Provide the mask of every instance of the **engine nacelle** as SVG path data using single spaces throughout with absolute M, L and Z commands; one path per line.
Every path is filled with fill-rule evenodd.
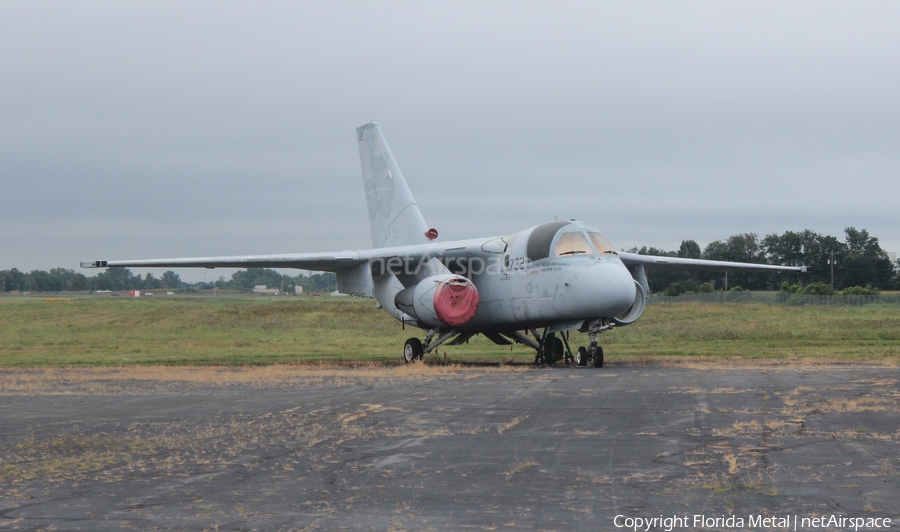
M 635 298 L 633 304 L 626 311 L 612 319 L 615 324 L 621 326 L 631 324 L 641 316 L 645 309 L 647 301 L 647 295 L 643 286 L 635 279 Z
M 479 299 L 477 288 L 468 278 L 447 273 L 426 278 L 417 284 L 400 291 L 395 297 L 394 303 L 396 307 L 426 325 L 434 327 L 446 326 L 455 328 L 463 325 L 473 318 L 477 310 Z

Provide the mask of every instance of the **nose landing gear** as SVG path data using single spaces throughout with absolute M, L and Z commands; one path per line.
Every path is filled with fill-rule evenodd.
M 588 356 L 593 362 L 595 368 L 601 368 L 604 364 L 604 355 L 602 347 L 598 345 L 598 337 L 600 333 L 610 328 L 612 325 L 607 322 L 602 324 L 598 327 L 592 328 L 588 331 L 590 342 L 589 346 L 586 351 Z
M 604 365 L 604 357 L 603 348 L 598 345 L 598 338 L 599 334 L 613 326 L 606 320 L 601 320 L 593 324 L 594 326 L 587 330 L 590 340 L 589 347 L 585 348 L 584 346 L 579 347 L 575 356 L 575 361 L 578 366 L 587 366 L 588 362 L 593 361 L 594 368 L 602 368 Z
M 572 362 L 581 367 L 587 366 L 589 362 L 593 361 L 593 367 L 600 368 L 604 366 L 604 358 L 603 349 L 597 343 L 598 335 L 612 326 L 607 322 L 602 322 L 601 324 L 588 330 L 590 341 L 589 347 L 580 346 L 572 355 L 566 336 L 544 331 L 544 334 L 539 334 L 536 330 L 531 330 L 537 341 L 535 361 L 536 365 L 551 365 L 560 360 L 565 360 L 566 365 Z

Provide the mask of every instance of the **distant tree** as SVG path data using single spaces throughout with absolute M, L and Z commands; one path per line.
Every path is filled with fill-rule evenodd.
M 660 271 L 647 272 L 648 285 L 651 293 L 660 293 L 665 292 L 670 285 L 690 279 L 689 272 L 677 271 L 668 272 Z M 677 252 L 672 252 L 652 247 L 643 246 L 639 249 L 635 247 L 627 251 L 641 255 L 663 256 L 674 257 L 678 256 Z
M 664 295 L 669 296 L 678 296 L 683 294 L 702 293 L 710 293 L 714 291 L 712 284 L 708 283 L 698 283 L 692 279 L 681 282 L 675 282 L 669 285 L 664 292 Z
M 693 240 L 683 240 L 676 255 L 682 258 L 700 259 L 702 256 L 702 252 L 698 243 Z
M 64 281 L 58 278 L 55 278 L 45 271 L 39 270 L 33 270 L 28 275 L 30 290 L 41 292 L 61 291 L 65 288 Z
M 148 272 L 145 276 L 141 285 L 141 288 L 146 289 L 157 289 L 162 288 L 162 280 L 155 278 L 152 274 Z
M 893 266 L 888 256 L 881 248 L 877 238 L 871 237 L 865 229 L 859 230 L 849 226 L 845 231 L 846 252 L 841 265 L 839 280 L 835 282 L 839 287 L 862 286 L 866 284 L 870 284 L 878 288 L 890 288 L 894 275 Z
M 797 293 L 805 295 L 833 295 L 834 291 L 829 284 L 822 282 L 815 282 L 817 283 L 812 283 L 801 288 Z
M 0 276 L 2 276 L 3 282 L 3 289 L 8 292 L 12 291 L 25 290 L 26 280 L 26 275 L 22 272 L 15 268 L 1 272 L 0 271 Z
M 831 267 L 829 262 L 832 252 L 840 253 L 843 248 L 841 243 L 834 236 L 826 236 L 807 229 L 799 232 L 788 231 L 781 235 L 775 234 L 767 235 L 762 242 L 768 262 L 774 264 L 797 266 L 807 266 L 808 270 L 805 274 L 781 274 L 782 277 L 792 277 L 798 282 L 808 284 L 818 282 L 830 282 L 830 275 Z
M 336 290 L 336 275 L 331 272 L 326 272 L 322 273 L 316 273 L 309 276 L 310 285 L 317 292 L 329 293 Z
M 89 289 L 88 279 L 82 274 L 71 269 L 57 268 L 53 268 L 48 273 L 55 281 L 60 290 L 73 291 L 83 291 Z
M 126 268 L 116 267 L 108 267 L 105 272 L 98 273 L 94 278 L 96 289 L 101 290 L 124 290 L 140 288 L 141 278 L 138 276 L 134 276 L 130 270 Z
M 840 291 L 838 295 L 849 296 L 864 296 L 877 295 L 881 292 L 876 288 L 872 287 L 870 284 L 864 287 L 860 286 L 855 286 L 846 288 Z
M 165 288 L 169 288 L 174 289 L 180 288 L 182 282 L 180 278 L 179 274 L 172 271 L 167 271 L 162 274 L 161 280 Z

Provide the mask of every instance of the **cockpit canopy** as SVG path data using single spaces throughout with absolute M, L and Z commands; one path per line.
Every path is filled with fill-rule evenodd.
M 534 228 L 528 238 L 526 253 L 529 261 L 536 261 L 550 257 L 552 252 L 554 257 L 577 255 L 586 255 L 614 253 L 615 249 L 609 241 L 600 233 L 579 223 L 565 222 L 556 221 L 543 224 Z

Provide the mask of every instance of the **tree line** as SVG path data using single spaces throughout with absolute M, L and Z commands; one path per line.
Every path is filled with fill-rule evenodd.
M 651 272 L 648 277 L 651 292 L 678 295 L 682 293 L 732 289 L 759 290 L 814 291 L 818 293 L 846 290 L 856 287 L 869 287 L 874 290 L 900 289 L 900 262 L 892 262 L 875 237 L 866 231 L 849 227 L 844 230 L 844 240 L 807 230 L 766 235 L 763 239 L 754 233 L 745 233 L 712 242 L 702 249 L 695 240 L 684 240 L 677 251 L 668 251 L 651 247 L 631 248 L 630 252 L 649 255 L 809 267 L 808 273 L 729 272 L 726 278 L 725 272 Z M 295 286 L 301 286 L 306 293 L 332 292 L 337 288 L 334 273 L 288 276 L 269 269 L 256 268 L 236 271 L 228 281 L 223 277 L 207 283 L 184 283 L 174 271 L 166 271 L 158 278 L 149 273 L 142 276 L 133 274 L 128 268 L 109 268 L 90 277 L 71 269 L 55 268 L 48 271 L 36 270 L 26 273 L 14 268 L 0 271 L 0 290 L 6 292 L 21 291 L 51 292 L 105 290 L 210 289 L 215 287 L 249 291 L 257 284 L 293 293 Z
M 70 292 L 106 290 L 114 291 L 129 290 L 144 290 L 233 289 L 243 291 L 250 291 L 258 284 L 292 293 L 297 285 L 303 288 L 304 292 L 311 293 L 330 292 L 336 290 L 336 278 L 334 273 L 316 273 L 309 276 L 300 275 L 294 276 L 285 275 L 270 269 L 251 269 L 236 271 L 228 281 L 221 275 L 217 280 L 208 282 L 186 283 L 174 271 L 166 271 L 159 278 L 148 272 L 143 276 L 134 274 L 129 268 L 111 267 L 90 277 L 71 269 L 55 268 L 49 271 L 35 270 L 26 273 L 15 268 L 0 271 L 0 289 L 4 292 Z
M 684 240 L 677 251 L 667 251 L 651 247 L 633 248 L 628 250 L 639 254 L 808 267 L 808 273 L 729 272 L 726 277 L 725 272 L 652 272 L 648 276 L 651 292 L 677 296 L 682 293 L 733 289 L 802 291 L 804 287 L 814 287 L 816 293 L 832 293 L 857 287 L 869 287 L 873 290 L 885 290 L 900 289 L 900 261 L 892 262 L 875 237 L 871 236 L 866 230 L 849 227 L 844 230 L 844 240 L 809 230 L 766 235 L 763 239 L 754 233 L 740 234 L 712 242 L 703 249 L 693 240 Z

